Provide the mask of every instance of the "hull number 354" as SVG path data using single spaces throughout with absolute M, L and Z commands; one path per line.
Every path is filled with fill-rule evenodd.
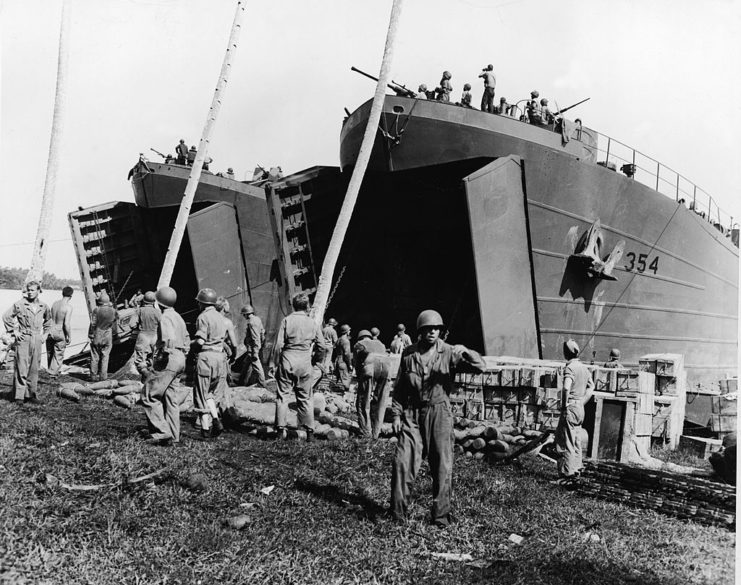
M 648 264 L 649 258 L 649 254 L 637 254 L 633 252 L 629 252 L 625 254 L 626 263 L 623 268 L 628 271 L 635 271 L 642 273 L 648 270 L 656 274 L 658 270 L 659 256 L 654 257 L 652 261 Z

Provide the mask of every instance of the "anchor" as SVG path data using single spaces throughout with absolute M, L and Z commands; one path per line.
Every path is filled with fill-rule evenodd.
M 617 279 L 612 273 L 615 266 L 622 256 L 625 244 L 624 240 L 620 240 L 609 254 L 603 257 L 602 252 L 604 241 L 600 221 L 598 218 L 579 240 L 573 254 L 569 257 L 569 261 L 583 269 L 587 277 L 599 279 L 616 281 Z

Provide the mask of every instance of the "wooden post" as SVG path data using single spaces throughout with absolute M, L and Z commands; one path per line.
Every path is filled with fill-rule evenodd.
M 68 50 L 67 43 L 69 23 L 69 12 L 66 0 L 63 0 L 62 7 L 59 42 L 56 90 L 45 183 L 37 231 L 30 268 L 26 278 L 26 282 L 33 280 L 42 281 L 47 249 L 47 245 L 53 214 L 60 146 L 62 135 L 66 94 L 66 77 L 68 58 Z
M 201 174 L 203 164 L 206 159 L 211 138 L 222 102 L 241 29 L 241 22 L 244 12 L 244 2 L 238 0 L 236 11 L 226 52 L 212 102 L 208 114 L 199 145 L 198 151 L 190 173 L 163 265 L 157 288 L 169 285 L 188 219 Z
M 384 100 L 386 87 L 390 77 L 390 69 L 393 58 L 395 39 L 402 6 L 402 0 L 394 0 L 392 7 L 382 64 L 364 136 L 343 203 L 323 263 L 313 307 L 312 314 L 318 324 L 322 324 L 337 261 L 351 218 L 377 133 Z

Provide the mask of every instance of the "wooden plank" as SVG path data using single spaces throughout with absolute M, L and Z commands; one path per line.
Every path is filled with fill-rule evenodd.
M 619 456 L 618 460 L 627 462 L 630 457 L 631 447 L 631 440 L 635 433 L 634 425 L 635 403 L 631 402 L 626 402 L 619 451 Z
M 590 458 L 594 459 L 598 459 L 600 436 L 600 431 L 602 420 L 603 399 L 597 399 L 595 402 L 595 419 L 592 443 L 592 448 L 590 454 Z

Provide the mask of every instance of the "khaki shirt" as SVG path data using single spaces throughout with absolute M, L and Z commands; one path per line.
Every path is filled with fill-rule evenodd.
M 594 384 L 589 371 L 585 365 L 577 358 L 568 361 L 564 370 L 564 382 L 568 379 L 572 379 L 572 384 L 568 394 L 564 393 L 562 400 L 564 405 L 573 404 L 582 405 L 583 401 L 587 394 L 588 390 L 592 388 Z
M 214 350 L 221 351 L 223 343 L 227 335 L 227 324 L 221 313 L 220 313 L 212 306 L 207 306 L 199 315 L 196 322 L 196 330 L 195 337 L 203 341 L 202 349 L 207 350 Z
M 325 342 L 321 329 L 305 311 L 295 311 L 282 320 L 277 336 L 274 351 L 275 356 L 280 356 L 282 360 L 286 360 L 295 366 L 300 363 L 311 368 L 312 348 L 316 360 L 321 360 L 324 354 Z
M 5 327 L 8 332 L 14 332 L 22 337 L 26 335 L 35 334 L 47 333 L 52 325 L 51 311 L 48 305 L 37 299 L 33 302 L 28 301 L 25 297 L 14 303 L 3 315 L 3 322 Z
M 165 308 L 158 323 L 157 330 L 157 347 L 162 350 L 175 349 L 187 353 L 190 345 L 190 338 L 184 321 L 180 315 L 172 308 Z
M 353 349 L 355 361 L 355 367 L 358 372 L 362 371 L 364 365 L 367 359 L 371 356 L 387 356 L 386 349 L 383 343 L 376 339 L 364 338 L 356 343 Z
M 261 320 L 256 314 L 250 314 L 247 319 L 247 328 L 244 342 L 246 347 L 257 352 L 262 348 L 265 338 L 265 331 Z
M 139 331 L 144 332 L 151 332 L 153 333 L 157 331 L 159 322 L 161 318 L 162 314 L 157 308 L 152 305 L 142 305 L 137 311 L 131 324 L 133 329 L 138 326 Z

